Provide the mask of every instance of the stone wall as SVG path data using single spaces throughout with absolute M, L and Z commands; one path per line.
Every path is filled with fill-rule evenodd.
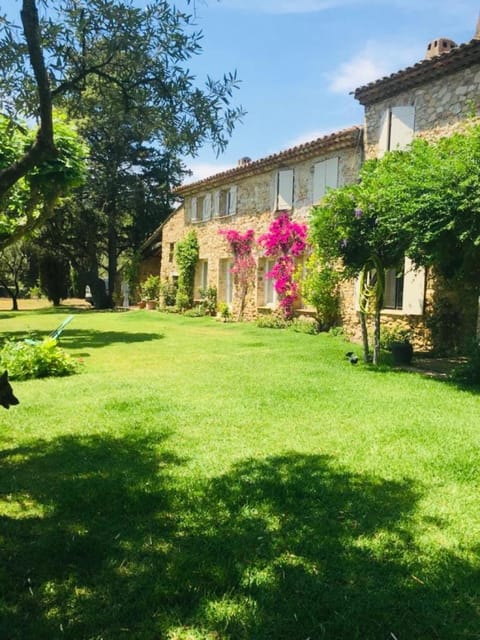
M 236 183 L 237 187 L 237 214 L 213 218 L 205 221 L 191 221 L 189 201 L 164 223 L 162 237 L 162 256 L 161 276 L 164 281 L 179 275 L 172 252 L 172 244 L 183 238 L 190 229 L 195 229 L 199 243 L 199 260 L 208 260 L 208 285 L 216 287 L 219 293 L 218 302 L 222 302 L 222 293 L 225 289 L 224 276 L 221 269 L 222 262 L 232 258 L 229 246 L 219 231 L 233 229 L 243 233 L 250 229 L 254 229 L 256 239 L 267 231 L 275 215 L 273 208 L 275 193 L 275 183 L 278 169 L 273 169 L 258 175 L 246 178 Z M 313 184 L 313 167 L 315 163 L 335 156 L 339 157 L 339 184 L 345 184 L 356 180 L 361 162 L 361 156 L 356 149 L 345 149 L 287 165 L 295 170 L 293 219 L 308 224 L 309 213 L 312 206 Z M 259 267 L 254 285 L 250 288 L 244 315 L 245 319 L 254 319 L 262 306 L 265 277 L 261 247 L 255 246 L 254 255 Z M 232 311 L 234 316 L 238 310 L 238 296 L 234 296 Z M 199 276 L 197 272 L 194 296 L 198 296 Z M 206 194 L 199 191 L 198 197 Z M 225 184 L 226 189 L 233 185 Z
M 365 152 L 366 158 L 376 157 L 379 139 L 381 120 L 384 113 L 389 107 L 415 105 L 415 135 L 424 137 L 441 136 L 449 135 L 453 131 L 470 116 L 477 114 L 480 103 L 480 64 L 470 67 L 431 81 L 430 83 L 400 92 L 396 95 L 375 103 L 366 107 L 365 112 Z
M 365 155 L 366 159 L 377 157 L 380 131 L 383 114 L 388 108 L 410 105 L 415 106 L 415 136 L 433 140 L 464 130 L 468 122 L 479 122 L 478 111 L 480 104 L 480 63 L 417 87 L 412 88 L 366 107 L 365 112 Z M 412 332 L 413 341 L 417 349 L 439 348 L 432 341 L 431 325 L 435 322 L 434 315 L 439 304 L 435 301 L 455 298 L 459 313 L 462 317 L 462 329 L 458 330 L 458 339 L 454 350 L 458 347 L 465 335 L 472 332 L 472 325 L 476 320 L 477 304 L 473 300 L 475 309 L 471 308 L 473 298 L 469 296 L 459 296 L 431 274 L 428 274 L 425 293 L 425 314 L 421 316 L 408 316 L 398 312 L 383 311 L 382 316 L 382 326 L 389 328 L 396 326 L 408 327 Z M 360 339 L 360 330 L 357 314 L 348 306 L 353 285 L 348 284 L 346 288 L 344 321 L 346 330 L 354 339 Z

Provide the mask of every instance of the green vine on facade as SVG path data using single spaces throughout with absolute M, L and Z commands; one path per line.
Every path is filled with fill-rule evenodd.
M 195 271 L 199 255 L 199 248 L 198 239 L 195 230 L 190 230 L 184 239 L 176 243 L 175 250 L 175 258 L 177 266 L 179 270 L 178 285 L 176 300 L 176 304 L 181 310 L 193 306 Z

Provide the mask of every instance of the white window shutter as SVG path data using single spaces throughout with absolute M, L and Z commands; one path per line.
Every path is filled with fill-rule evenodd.
M 387 109 L 384 113 L 381 120 L 379 136 L 378 145 L 377 155 L 380 159 L 389 149 L 390 127 L 390 118 L 391 116 L 390 109 Z
M 405 260 L 404 283 L 403 300 L 403 311 L 408 315 L 423 315 L 424 311 L 426 273 L 424 268 L 415 269 L 411 260 L 406 257 Z
M 195 197 L 194 196 L 191 200 L 191 219 L 192 221 L 196 221 L 197 219 L 197 198 Z
M 392 108 L 391 113 L 390 149 L 391 150 L 405 150 L 412 141 L 414 136 L 415 116 L 415 106 L 398 106 Z
M 323 198 L 328 188 L 337 188 L 338 184 L 338 172 L 339 160 L 337 156 L 324 161 L 318 162 L 314 165 L 313 184 L 313 203 L 316 204 Z
M 322 199 L 325 194 L 326 180 L 326 176 L 327 172 L 326 163 L 323 161 L 315 163 L 314 167 L 313 182 L 313 203 L 316 204 Z
M 226 270 L 225 275 L 225 286 L 226 300 L 225 300 L 227 304 L 231 304 L 233 301 L 233 279 L 231 271 L 233 265 L 232 261 L 228 260 L 225 265 Z
M 218 190 L 214 192 L 213 197 L 213 216 L 218 217 L 220 214 L 220 191 Z
M 292 209 L 293 203 L 293 188 L 294 172 L 291 168 L 287 170 L 280 170 L 278 174 L 278 179 L 277 210 Z
M 237 205 L 237 186 L 233 185 L 230 189 L 229 195 L 228 212 L 231 216 L 232 215 L 236 213 Z
M 327 159 L 326 164 L 326 176 L 325 183 L 326 189 L 331 188 L 337 188 L 338 184 L 338 171 L 339 161 L 338 157 Z
M 212 196 L 209 192 L 204 198 L 203 207 L 203 220 L 207 220 L 210 219 L 211 215 L 212 205 Z

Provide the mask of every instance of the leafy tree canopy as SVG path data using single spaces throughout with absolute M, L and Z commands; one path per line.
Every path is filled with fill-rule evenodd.
M 166 0 L 154 0 L 141 9 L 130 0 L 45 0 L 41 3 L 45 10 L 39 17 L 35 0 L 23 0 L 21 14 L 23 29 L 6 21 L 0 24 L 0 83 L 5 95 L 10 96 L 4 107 L 15 113 L 42 117 L 50 104 L 67 99 L 71 107 L 76 102 L 80 111 L 83 98 L 109 84 L 117 89 L 127 110 L 141 105 L 145 116 L 156 115 L 158 141 L 165 147 L 186 154 L 196 153 L 203 143 L 209 142 L 219 151 L 224 148 L 236 122 L 243 114 L 242 108 L 230 106 L 234 89 L 239 85 L 235 72 L 226 74 L 219 80 L 207 77 L 203 88 L 198 87 L 186 64 L 191 57 L 201 52 L 201 33 L 194 28 L 192 18 L 189 14 L 174 7 Z
M 58 113 L 54 116 L 54 139 L 57 152 L 54 157 L 34 168 L 16 183 L 0 202 L 0 247 L 6 246 L 39 226 L 52 213 L 53 205 L 73 188 L 80 185 L 86 177 L 86 168 L 87 148 L 73 125 L 66 122 L 65 117 Z M 35 131 L 23 123 L 16 122 L 4 115 L 0 115 L 0 169 L 13 163 L 21 156 L 35 137 Z
M 366 161 L 361 170 L 359 183 L 346 186 L 328 193 L 321 204 L 313 209 L 311 239 L 324 260 L 340 259 L 345 277 L 351 277 L 361 273 L 360 308 L 367 311 L 369 301 L 375 314 L 375 340 L 374 363 L 378 358 L 380 331 L 380 311 L 382 306 L 384 274 L 386 268 L 400 266 L 405 255 L 409 256 L 417 266 L 433 266 L 446 278 L 459 277 L 478 289 L 480 273 L 480 125 L 474 121 L 467 122 L 461 132 L 430 142 L 424 139 L 415 139 L 408 150 L 388 152 L 383 158 Z M 368 351 L 365 317 L 361 314 L 365 358 Z M 376 273 L 375 286 L 369 291 L 368 272 L 373 269 Z
M 477 277 L 480 266 L 480 125 L 473 122 L 465 126 L 462 132 L 430 142 L 423 139 L 414 140 L 409 150 L 389 152 L 383 158 L 366 161 L 361 170 L 359 183 L 330 191 L 320 206 L 314 208 L 312 216 L 312 239 L 324 256 L 343 259 L 347 275 L 358 273 L 373 254 L 379 257 L 384 267 L 394 267 L 406 253 L 419 266 L 434 266 L 447 276 L 460 275 Z

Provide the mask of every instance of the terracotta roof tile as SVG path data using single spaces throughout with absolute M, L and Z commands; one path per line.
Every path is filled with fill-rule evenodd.
M 236 179 L 259 174 L 270 168 L 280 166 L 284 163 L 308 158 L 326 152 L 349 147 L 360 143 L 363 130 L 362 126 L 356 125 L 288 149 L 255 161 L 252 161 L 193 183 L 182 185 L 174 190 L 175 194 L 182 196 L 189 195 L 203 188 L 213 188 Z
M 374 103 L 402 91 L 424 83 L 428 79 L 435 79 L 469 66 L 473 63 L 480 62 L 480 39 L 473 39 L 469 43 L 463 44 L 446 53 L 441 54 L 430 59 L 426 59 L 412 66 L 358 88 L 353 93 L 354 97 L 364 106 Z

